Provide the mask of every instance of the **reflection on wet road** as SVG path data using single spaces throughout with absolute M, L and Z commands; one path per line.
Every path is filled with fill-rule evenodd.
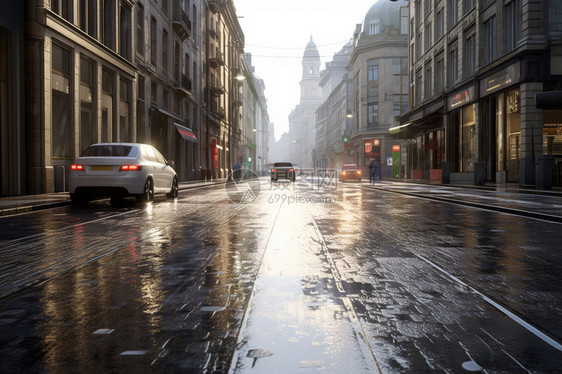
M 349 184 L 320 188 L 303 183 L 270 185 L 264 181 L 259 198 L 248 205 L 232 202 L 222 187 L 183 193 L 177 201 L 156 202 L 142 209 L 126 203 L 120 206 L 98 203 L 1 219 L 0 295 L 0 372 L 229 372 L 236 373 L 351 372 L 423 372 L 427 371 L 554 372 L 562 365 L 560 318 L 562 314 L 560 277 L 562 260 L 555 250 L 562 239 L 560 224 L 421 199 L 391 192 L 392 186 L 374 189 L 365 184 Z

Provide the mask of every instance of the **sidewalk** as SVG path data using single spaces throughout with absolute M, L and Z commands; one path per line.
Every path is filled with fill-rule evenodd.
M 68 192 L 59 192 L 57 193 L 53 193 L 7 197 L 0 198 L 0 217 L 47 209 L 70 205 L 70 197 Z M 179 190 L 184 190 L 208 185 L 221 184 L 226 181 L 223 179 L 217 179 L 209 181 L 196 181 L 180 182 L 179 186 Z
M 483 186 L 465 185 L 460 184 L 450 185 L 406 182 L 394 180 L 383 180 L 373 187 L 388 191 L 426 198 L 449 203 L 459 204 L 496 211 L 552 221 L 562 222 L 562 189 L 558 188 L 551 190 L 538 190 L 534 188 L 515 185 L 499 185 L 491 184 Z

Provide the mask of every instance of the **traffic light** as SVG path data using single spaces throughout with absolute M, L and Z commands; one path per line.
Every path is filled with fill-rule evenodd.
M 349 139 L 347 136 L 344 136 L 343 138 L 343 142 L 346 143 L 348 143 Z

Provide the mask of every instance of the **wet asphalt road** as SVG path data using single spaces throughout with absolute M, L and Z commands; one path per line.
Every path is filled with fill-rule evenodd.
M 256 202 L 242 204 L 232 201 L 222 186 L 183 192 L 176 201 L 158 201 L 141 209 L 128 200 L 117 206 L 102 202 L 0 218 L 0 270 L 0 372 L 226 372 L 239 373 L 354 372 L 460 372 L 483 370 L 487 372 L 557 372 L 562 364 L 561 252 L 561 224 L 394 193 L 399 185 L 371 187 L 364 183 L 321 187 L 302 182 L 271 185 L 264 179 Z M 558 201 L 526 196 L 530 204 L 543 203 L 547 210 L 557 207 Z

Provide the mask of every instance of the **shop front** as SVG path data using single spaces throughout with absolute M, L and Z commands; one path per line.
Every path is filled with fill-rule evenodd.
M 406 124 L 389 129 L 389 133 L 398 141 L 405 144 L 400 148 L 400 167 L 399 176 L 419 180 L 428 180 L 431 182 L 442 182 L 442 169 L 445 158 L 445 134 L 443 108 L 444 107 L 443 100 L 441 100 L 429 106 L 422 111 L 413 114 L 407 118 L 404 118 Z M 406 138 L 408 142 L 403 142 Z M 395 156 L 393 148 L 393 158 Z
M 521 139 L 521 119 L 520 88 L 513 85 L 518 83 L 520 79 L 520 65 L 517 63 L 488 76 L 480 81 L 481 109 L 482 107 L 481 126 L 482 132 L 479 139 L 481 148 L 480 153 L 480 158 L 486 161 L 487 179 L 497 183 L 518 182 L 520 177 Z
M 561 109 L 555 109 L 543 110 L 543 155 L 551 156 L 553 164 L 553 170 L 552 181 L 553 185 L 562 186 L 562 101 L 559 105 Z
M 475 86 L 471 86 L 455 93 L 449 96 L 447 101 L 448 109 L 448 131 L 449 157 L 451 164 L 451 182 L 468 182 L 473 181 L 475 169 L 477 144 L 476 131 L 476 118 L 477 104 L 473 102 L 476 100 L 476 91 Z

